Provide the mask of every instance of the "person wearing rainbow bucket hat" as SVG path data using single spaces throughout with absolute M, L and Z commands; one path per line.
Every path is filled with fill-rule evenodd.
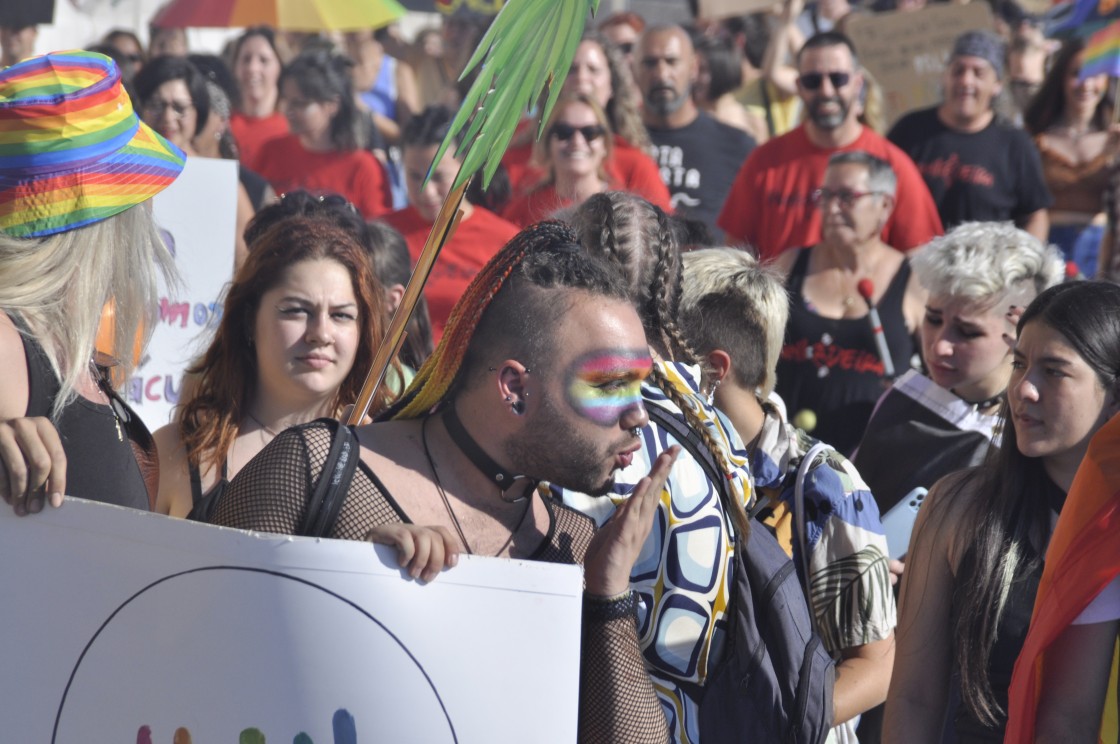
M 127 380 L 132 366 L 134 340 L 146 341 L 156 319 L 158 272 L 172 280 L 174 269 L 146 202 L 176 179 L 185 164 L 185 155 L 137 119 L 115 63 L 101 54 L 69 50 L 32 58 L 0 71 L 0 380 L 0 493 L 19 515 L 39 511 L 48 502 L 60 506 L 63 493 L 143 509 L 151 508 L 150 478 L 142 471 L 151 454 L 149 434 L 113 389 L 108 369 L 114 363 L 94 351 L 103 308 L 112 302 L 112 353 L 119 361 L 111 379 Z

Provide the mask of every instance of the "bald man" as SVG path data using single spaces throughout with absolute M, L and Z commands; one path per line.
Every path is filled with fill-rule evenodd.
M 704 222 L 718 240 L 722 235 L 714 223 L 739 167 L 756 144 L 744 131 L 720 122 L 698 109 L 692 100 L 692 89 L 698 74 L 698 65 L 690 37 L 680 26 L 657 26 L 645 31 L 634 54 L 635 80 L 644 98 L 643 119 L 651 139 L 650 153 L 659 166 L 662 178 L 671 193 L 673 207 L 678 214 Z

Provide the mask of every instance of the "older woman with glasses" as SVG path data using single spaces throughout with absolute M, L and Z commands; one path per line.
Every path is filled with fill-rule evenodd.
M 787 276 L 786 285 L 790 295 L 790 316 L 777 373 L 777 392 L 785 402 L 793 422 L 847 455 L 857 446 L 875 403 L 894 376 L 908 370 L 918 350 L 914 336 L 921 322 L 925 295 L 903 256 L 879 238 L 895 204 L 896 176 L 888 163 L 863 151 L 845 151 L 831 156 L 821 187 L 813 195 L 822 217 L 822 240 L 814 246 L 782 252 L 775 264 Z
M 556 105 L 545 130 L 545 135 L 536 145 L 535 159 L 546 164 L 548 175 L 541 183 L 509 203 L 503 213 L 505 219 L 524 227 L 551 216 L 563 209 L 577 206 L 594 194 L 620 187 L 606 170 L 605 164 L 613 152 L 612 131 L 603 109 L 589 96 L 577 93 L 564 95 Z
M 194 65 L 184 57 L 170 56 L 154 57 L 137 73 L 134 82 L 139 103 L 139 112 L 142 120 L 156 131 L 189 155 L 198 155 L 192 140 L 203 131 L 209 116 L 210 102 L 204 78 Z

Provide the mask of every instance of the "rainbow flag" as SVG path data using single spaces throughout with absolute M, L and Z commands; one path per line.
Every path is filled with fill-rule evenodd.
M 1079 75 L 1079 80 L 1101 74 L 1106 74 L 1110 76 L 1120 76 L 1120 21 L 1112 23 L 1093 34 L 1087 41 L 1083 58 L 1083 62 Z
M 1056 5 L 1046 16 L 1052 20 L 1047 29 L 1047 36 L 1075 34 L 1082 37 L 1103 23 L 1120 18 L 1120 4 L 1112 0 L 1075 0 L 1075 2 Z
M 1009 713 L 1005 744 L 1033 744 L 1037 703 L 1044 670 L 1045 652 L 1061 633 L 1120 572 L 1120 415 L 1116 415 L 1102 427 L 1093 438 L 1073 482 L 1047 550 L 1044 571 L 1036 598 L 1031 624 L 1021 652 L 1015 666 L 1009 694 Z M 1115 741 L 1116 695 L 1108 695 L 1103 723 L 1112 733 L 1104 741 Z

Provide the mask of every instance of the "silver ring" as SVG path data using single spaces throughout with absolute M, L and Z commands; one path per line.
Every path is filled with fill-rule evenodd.
M 641 427 L 633 427 L 630 431 L 631 434 L 636 438 L 640 437 Z

